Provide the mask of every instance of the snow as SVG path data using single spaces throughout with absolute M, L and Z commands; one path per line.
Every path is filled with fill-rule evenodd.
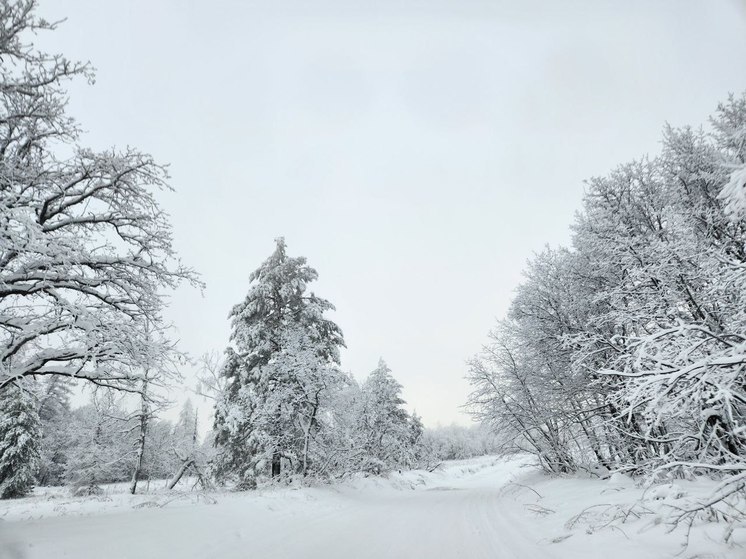
M 707 495 L 714 482 L 684 481 L 645 490 L 627 476 L 615 475 L 607 480 L 572 477 L 551 478 L 540 473 L 530 457 L 518 456 L 510 458 L 487 457 L 443 463 L 435 472 L 417 471 L 394 473 L 385 478 L 358 476 L 333 486 L 266 488 L 246 493 L 214 493 L 188 492 L 189 484 L 182 484 L 182 491 L 171 492 L 158 488 L 147 494 L 132 496 L 126 493 L 126 483 L 110 486 L 102 497 L 72 498 L 63 489 L 40 489 L 30 498 L 0 502 L 0 559 L 73 558 L 257 558 L 470 558 L 517 559 L 549 558 L 660 559 L 682 552 L 683 529 L 670 533 L 665 523 L 667 508 L 678 500 Z M 745 527 L 736 528 L 729 544 L 722 543 L 724 524 L 700 522 L 692 528 L 689 545 L 678 557 L 744 557 Z M 631 509 L 626 523 L 616 518 Z

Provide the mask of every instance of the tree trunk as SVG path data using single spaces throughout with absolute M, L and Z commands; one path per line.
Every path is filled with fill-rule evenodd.
M 308 456 L 310 444 L 310 435 L 311 429 L 313 425 L 318 408 L 318 403 L 314 407 L 304 434 L 304 446 L 303 453 L 302 470 L 302 474 L 304 477 L 307 475 L 308 463 Z
M 167 487 L 170 491 L 179 481 L 188 468 L 193 464 L 193 460 L 190 458 L 183 462 L 178 471 L 177 471 L 169 482 Z
M 272 458 L 271 469 L 271 475 L 274 479 L 274 477 L 279 477 L 281 473 L 281 459 L 280 455 L 278 451 L 274 451 Z
M 136 464 L 132 476 L 130 488 L 130 493 L 135 495 L 138 479 L 142 469 L 149 415 L 149 407 L 147 399 L 148 377 L 146 371 L 142 384 L 140 420 L 140 428 L 137 446 L 137 455 Z

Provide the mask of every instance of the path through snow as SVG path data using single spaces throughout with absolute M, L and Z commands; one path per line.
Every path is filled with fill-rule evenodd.
M 86 559 L 207 558 L 271 558 L 323 559 L 406 558 L 513 559 L 631 557 L 638 559 L 666 557 L 680 551 L 674 539 L 659 530 L 630 539 L 614 530 L 592 534 L 568 532 L 564 525 L 571 513 L 588 505 L 589 494 L 597 499 L 606 482 L 601 482 L 584 496 L 590 480 L 546 480 L 526 468 L 526 458 L 504 460 L 491 458 L 449 464 L 438 473 L 409 472 L 383 480 L 369 478 L 334 487 L 270 490 L 249 493 L 216 495 L 217 504 L 180 500 L 149 508 L 145 505 L 166 503 L 169 495 L 161 494 L 138 501 L 138 509 L 106 509 L 91 513 L 0 522 L 0 559 L 66 558 Z M 558 487 L 558 494 L 540 502 L 547 509 L 539 515 L 529 506 L 539 498 L 531 491 L 509 483 L 518 478 L 547 493 L 551 487 Z M 46 515 L 43 501 L 30 514 Z M 619 498 L 618 491 L 604 500 Z M 13 509 L 8 509 L 5 516 L 13 518 Z

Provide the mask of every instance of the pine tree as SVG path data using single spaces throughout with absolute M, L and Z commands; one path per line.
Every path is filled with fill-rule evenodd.
M 407 441 L 409 453 L 408 454 L 408 466 L 411 468 L 419 467 L 418 465 L 423 457 L 424 453 L 423 439 L 425 428 L 421 418 L 415 411 L 409 418 L 409 436 Z
M 368 462 L 364 469 L 378 473 L 387 469 L 407 465 L 407 459 L 411 446 L 411 419 L 403 406 L 405 402 L 401 397 L 401 384 L 393 378 L 390 370 L 382 358 L 377 367 L 369 376 L 362 387 L 363 405 L 360 428 L 364 434 L 364 447 Z
M 170 467 L 169 475 L 173 475 L 176 472 L 183 466 L 185 462 L 195 460 L 199 454 L 197 423 L 197 414 L 191 399 L 187 399 L 183 405 L 176 422 L 173 426 L 169 435 L 169 443 L 166 451 L 169 457 Z
M 179 416 L 173 429 L 173 434 L 174 446 L 183 453 L 190 453 L 197 445 L 197 431 L 196 427 L 197 419 L 197 415 L 191 399 L 187 399 L 184 404 L 179 414 Z
M 46 421 L 65 414 L 70 411 L 70 398 L 72 391 L 72 385 L 68 378 L 61 376 L 54 375 L 47 378 L 42 384 L 39 396 L 39 402 L 38 413 L 41 420 Z
M 40 459 L 40 451 L 41 429 L 36 400 L 25 383 L 18 382 L 7 386 L 0 392 L 0 498 L 11 498 L 24 496 L 32 490 Z
M 308 284 L 317 279 L 317 272 L 307 264 L 304 257 L 287 257 L 284 239 L 278 238 L 274 253 L 250 276 L 251 286 L 246 299 L 231 310 L 232 331 L 231 341 L 221 373 L 227 385 L 216 403 L 215 423 L 216 441 L 219 451 L 215 466 L 218 477 L 238 477 L 240 487 L 253 487 L 257 475 L 269 470 L 274 478 L 282 473 L 283 461 L 298 473 L 307 473 L 310 438 L 319 427 L 318 411 L 324 394 L 338 378 L 339 348 L 344 346 L 342 332 L 335 323 L 324 317 L 324 312 L 335 309 L 331 303 L 307 291 Z
M 72 386 L 70 380 L 61 376 L 53 375 L 46 378 L 41 384 L 38 394 L 39 404 L 38 411 L 41 422 L 42 433 L 40 466 L 37 480 L 40 485 L 58 485 L 62 483 L 71 435 L 69 428 L 71 410 L 70 401 Z

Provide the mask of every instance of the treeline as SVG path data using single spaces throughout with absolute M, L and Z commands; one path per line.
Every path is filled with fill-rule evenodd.
M 107 483 L 128 483 L 133 493 L 138 480 L 153 489 L 172 488 L 186 474 L 190 476 L 190 488 L 213 488 L 214 472 L 218 465 L 214 431 L 201 437 L 197 411 L 190 398 L 183 404 L 175 421 L 164 420 L 153 414 L 148 417 L 145 444 L 141 439 L 141 420 L 138 407 L 132 405 L 132 397 L 110 390 L 93 390 L 89 403 L 78 407 L 70 405 L 74 384 L 63 376 L 54 376 L 39 380 L 26 379 L 0 394 L 0 441 L 3 457 L 0 461 L 0 498 L 24 496 L 35 486 L 68 486 L 74 495 L 100 495 Z M 308 467 L 307 474 L 319 479 L 333 479 L 360 472 L 378 475 L 394 470 L 417 468 L 434 469 L 444 460 L 463 459 L 497 452 L 500 446 L 488 427 L 483 425 L 424 428 L 416 415 L 403 411 L 400 387 L 381 360 L 378 366 L 361 385 L 348 375 L 336 401 L 340 408 L 324 411 L 341 419 L 336 432 L 324 436 L 338 444 L 346 442 L 348 446 L 337 448 L 332 454 L 327 447 L 308 454 L 335 465 L 324 468 Z M 298 475 L 292 459 L 285 457 L 287 467 L 274 481 L 290 481 Z M 217 482 L 239 481 L 238 475 L 223 471 Z M 271 478 L 271 472 L 258 469 L 254 474 L 254 480 Z M 321 438 L 315 434 L 314 447 Z
M 33 485 L 54 486 L 67 485 L 75 495 L 99 494 L 106 483 L 160 480 L 174 478 L 188 457 L 197 463 L 196 471 L 205 467 L 211 452 L 210 444 L 201 445 L 197 414 L 190 399 L 184 404 L 175 423 L 152 416 L 147 419 L 147 436 L 140 461 L 141 434 L 139 412 L 126 404 L 122 396 L 111 390 L 99 390 L 94 393 L 89 404 L 75 408 L 69 403 L 73 385 L 63 377 L 55 376 L 36 382 L 27 379 L 0 395 L 0 415 L 3 419 L 0 435 L 4 444 L 1 462 L 8 470 L 0 470 L 0 497 L 15 497 L 25 495 Z M 24 420 L 18 420 L 17 412 L 22 409 Z
M 175 424 L 160 418 L 171 404 L 160 395 L 180 376 L 169 368 L 174 364 L 153 353 L 142 356 L 141 369 L 124 386 L 92 385 L 90 404 L 73 409 L 70 397 L 78 383 L 64 374 L 26 375 L 8 383 L 0 393 L 0 498 L 25 496 L 36 485 L 68 485 L 76 495 L 101 493 L 103 484 L 130 481 L 130 491 L 135 494 L 138 481 L 167 480 L 169 489 L 187 472 L 197 477 L 203 488 L 212 488 L 214 483 L 240 489 L 254 488 L 261 481 L 285 482 L 307 478 L 330 480 L 361 472 L 379 475 L 393 470 L 436 467 L 441 460 L 476 456 L 494 449 L 489 432 L 477 428 L 449 427 L 425 430 L 419 416 L 406 410 L 401 388 L 383 359 L 362 383 L 340 369 L 339 349 L 344 343 L 341 330 L 324 313 L 334 307 L 306 289 L 318 274 L 301 258 L 288 257 L 283 239 L 278 239 L 274 253 L 251 275 L 249 295 L 231 313 L 233 331 L 223 360 L 219 364 L 206 358 L 197 393 L 214 399 L 214 429 L 201 441 L 196 411 L 188 399 Z
M 215 388 L 216 395 L 214 432 L 217 454 L 211 464 L 215 478 L 245 488 L 255 487 L 258 480 L 272 478 L 277 480 L 307 477 L 333 479 L 355 472 L 381 473 L 398 469 L 435 466 L 440 460 L 470 457 L 483 454 L 496 449 L 491 433 L 483 429 L 452 427 L 425 430 L 419 417 L 406 411 L 401 394 L 402 388 L 383 359 L 361 384 L 340 369 L 339 350 L 344 344 L 341 329 L 324 314 L 335 307 L 307 289 L 317 277 L 316 271 L 308 265 L 304 257 L 288 257 L 284 240 L 279 238 L 274 253 L 252 274 L 249 294 L 231 312 L 232 332 L 224 361 L 207 385 Z
M 743 490 L 746 474 L 746 165 L 746 96 L 732 96 L 718 107 L 707 129 L 665 127 L 661 154 L 619 166 L 607 176 L 589 180 L 582 207 L 573 224 L 573 239 L 570 248 L 546 249 L 532 258 L 506 318 L 495 327 L 483 352 L 471 361 L 469 379 L 473 388 L 469 403 L 475 417 L 491 423 L 505 439 L 505 447 L 533 452 L 547 472 L 618 470 L 655 477 L 706 475 L 724 478 L 714 502 Z
M 499 438 L 493 432 L 489 425 L 477 423 L 469 426 L 455 425 L 440 426 L 433 428 L 426 428 L 422 438 L 423 453 L 426 459 L 420 466 L 429 469 L 436 466 L 442 460 L 459 460 L 499 453 L 502 449 Z

